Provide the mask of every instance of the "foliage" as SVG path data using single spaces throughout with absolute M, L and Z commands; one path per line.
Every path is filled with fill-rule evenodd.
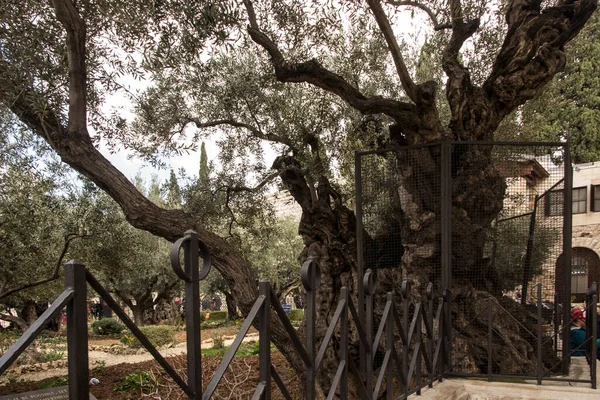
M 223 334 L 220 331 L 216 330 L 217 331 L 213 331 L 212 337 L 213 341 L 213 348 L 217 349 L 221 349 L 225 347 L 225 342 Z
M 556 75 L 552 81 L 537 98 L 525 105 L 522 112 L 523 125 L 521 130 L 526 138 L 539 138 L 556 141 L 569 140 L 574 163 L 586 163 L 600 160 L 600 79 L 597 72 L 600 68 L 600 14 L 595 13 L 580 34 L 567 48 L 567 64 L 564 71 Z
M 128 391 L 133 390 L 138 390 L 143 393 L 147 393 L 153 389 L 157 385 L 153 377 L 149 372 L 141 370 L 137 370 L 122 378 L 121 377 L 121 382 L 115 389 L 115 391 L 120 392 Z
M 291 321 L 300 322 L 304 320 L 304 310 L 300 309 L 291 309 L 287 314 L 288 319 Z
M 96 335 L 119 335 L 125 328 L 125 326 L 121 324 L 112 318 L 103 318 L 92 323 L 91 327 L 93 331 Z
M 227 320 L 228 315 L 227 311 L 214 311 L 210 313 L 209 321 L 214 321 Z
M 66 358 L 66 352 L 55 349 L 46 349 L 41 351 L 41 358 L 42 362 L 50 362 L 60 360 Z
M 148 326 L 139 327 L 141 331 L 152 344 L 156 347 L 166 346 L 175 342 L 175 333 L 177 328 L 173 326 L 163 325 L 150 325 Z M 132 348 L 138 348 L 143 346 L 132 333 L 129 332 L 121 336 L 121 342 Z
M 68 385 L 68 377 L 56 377 L 58 378 L 54 378 L 47 380 L 43 381 L 40 385 L 40 388 L 43 389 Z
M 118 206 L 105 194 L 94 188 L 89 188 L 91 209 L 88 215 L 89 225 L 104 227 L 103 232 L 98 234 L 83 251 L 89 261 L 89 267 L 100 281 L 113 292 L 133 311 L 136 324 L 144 325 L 144 311 L 150 310 L 162 299 L 170 299 L 177 294 L 181 285 L 181 280 L 174 275 L 169 263 L 168 256 L 170 245 L 166 240 L 134 228 L 127 222 Z M 161 195 L 160 185 L 157 180 L 152 180 L 147 193 L 152 200 L 167 206 Z M 144 190 L 144 183 L 140 178 L 136 178 L 140 190 Z
M 78 204 L 79 198 L 76 186 L 73 182 L 73 177 L 49 151 L 49 147 L 40 141 L 4 109 L 0 109 L 0 240 L 4 244 L 0 249 L 0 307 L 8 309 L 14 308 L 19 311 L 29 300 L 41 304 L 52 301 L 60 291 L 62 285 L 58 282 L 52 282 L 60 277 L 62 263 L 72 241 L 85 235 L 78 225 L 80 218 L 73 211 L 72 206 Z M 48 280 L 47 283 L 27 289 L 28 285 Z M 25 287 L 26 291 L 18 290 Z M 14 291 L 10 296 L 4 297 Z
M 17 340 L 19 336 L 17 332 L 13 330 L 5 329 L 0 329 L 0 354 L 4 354 L 13 343 Z
M 495 243 L 496 249 L 494 261 L 499 290 L 512 291 L 518 286 L 523 284 L 524 260 L 529 234 L 530 217 L 523 217 L 501 222 L 490 234 L 486 254 L 491 257 L 492 247 Z M 554 228 L 538 224 L 535 229 L 530 268 L 530 276 L 534 277 L 542 272 L 542 267 L 551 255 L 555 245 L 556 241 L 560 239 L 560 231 Z

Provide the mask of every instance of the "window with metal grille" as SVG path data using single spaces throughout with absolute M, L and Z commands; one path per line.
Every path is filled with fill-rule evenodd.
M 571 294 L 586 293 L 587 291 L 588 265 L 588 261 L 584 257 L 578 256 L 572 257 L 571 282 Z
M 574 188 L 573 191 L 572 204 L 572 208 L 573 214 L 583 213 L 587 212 L 587 187 L 583 187 L 581 188 Z
M 546 195 L 545 206 L 545 216 L 559 216 L 563 214 L 563 194 L 562 190 L 554 190 L 556 191 L 551 191 Z

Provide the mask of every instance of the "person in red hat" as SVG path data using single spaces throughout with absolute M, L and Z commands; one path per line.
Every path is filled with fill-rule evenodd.
M 574 356 L 585 356 L 585 346 L 584 344 L 586 340 L 585 323 L 585 316 L 583 310 L 578 310 L 572 311 L 571 320 L 571 337 L 570 341 L 571 355 Z
M 585 343 L 587 338 L 587 334 L 585 330 L 586 315 L 584 310 L 578 309 L 572 312 L 571 319 L 571 334 L 570 347 L 572 356 L 585 356 Z M 600 339 L 597 339 L 596 342 L 597 354 L 597 358 L 600 359 Z

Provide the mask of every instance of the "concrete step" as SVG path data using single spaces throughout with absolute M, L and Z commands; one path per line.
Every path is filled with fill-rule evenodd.
M 572 383 L 566 382 L 544 381 L 542 385 L 537 385 L 536 382 L 522 383 L 490 382 L 471 379 L 447 379 L 442 382 L 435 384 L 433 388 L 423 388 L 421 396 L 413 395 L 408 398 L 412 400 L 510 400 L 514 399 L 539 400 L 600 400 L 600 390 L 591 389 L 590 383 Z M 589 366 L 583 357 L 573 357 L 569 377 L 575 379 L 589 379 Z M 597 361 L 597 374 L 600 366 Z

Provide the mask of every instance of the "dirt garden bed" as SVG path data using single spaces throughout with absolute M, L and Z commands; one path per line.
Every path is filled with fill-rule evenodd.
M 100 383 L 90 387 L 90 391 L 98 400 L 145 399 L 186 399 L 187 397 L 155 361 L 146 361 L 139 363 L 125 363 L 107 367 L 95 367 L 90 372 L 90 377 L 98 379 Z M 258 355 L 236 357 L 220 384 L 213 398 L 218 399 L 247 399 L 251 398 L 258 382 L 259 360 Z M 40 381 L 12 382 L 0 387 L 0 395 L 19 393 L 36 390 L 49 387 L 66 385 L 66 376 L 45 379 Z M 272 362 L 292 395 L 299 399 L 299 395 L 301 387 L 296 375 L 281 354 L 274 352 L 272 356 Z M 203 356 L 203 385 L 207 385 L 222 359 L 220 356 Z M 169 363 L 177 369 L 185 378 L 186 356 L 182 355 L 169 358 Z M 273 399 L 282 399 L 282 396 L 276 388 L 273 394 Z

